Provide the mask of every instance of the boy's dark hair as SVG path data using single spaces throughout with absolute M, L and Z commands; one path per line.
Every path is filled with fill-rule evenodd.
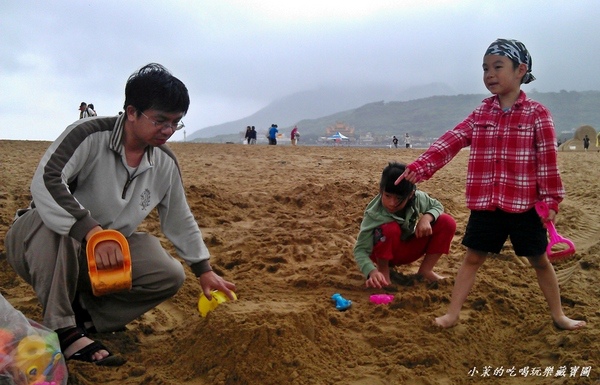
M 155 63 L 151 63 L 146 65 L 131 75 L 126 83 L 124 109 L 131 105 L 137 109 L 138 115 L 143 111 L 150 109 L 154 109 L 166 112 L 181 112 L 185 115 L 188 110 L 190 102 L 188 90 L 184 84 L 170 73 L 166 68 L 159 64 Z
M 406 164 L 395 162 L 390 162 L 383 170 L 380 183 L 380 191 L 394 194 L 402 198 L 407 197 L 410 193 L 416 189 L 416 185 L 404 179 L 396 186 L 394 182 L 398 179 L 399 176 L 403 174 L 406 168 Z

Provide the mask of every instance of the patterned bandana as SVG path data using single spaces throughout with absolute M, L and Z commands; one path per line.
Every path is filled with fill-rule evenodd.
M 532 67 L 532 59 L 524 44 L 516 40 L 510 39 L 498 39 L 489 46 L 484 55 L 498 55 L 507 57 L 519 64 L 525 64 L 527 67 L 527 72 L 523 78 L 523 83 L 527 84 L 536 79 L 531 73 Z

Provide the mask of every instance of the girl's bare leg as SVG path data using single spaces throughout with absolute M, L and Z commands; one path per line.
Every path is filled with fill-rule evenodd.
M 529 257 L 528 260 L 536 272 L 538 282 L 544 296 L 548 304 L 553 321 L 558 328 L 566 330 L 573 330 L 581 328 L 585 326 L 586 322 L 582 320 L 574 320 L 566 317 L 563 311 L 560 296 L 560 291 L 555 271 L 546 254 L 536 257 Z
M 448 328 L 456 325 L 459 319 L 460 311 L 475 281 L 476 274 L 480 266 L 485 262 L 487 254 L 479 252 L 468 247 L 465 258 L 457 274 L 455 283 L 452 291 L 450 304 L 447 313 L 443 316 L 435 318 L 435 324 L 444 328 Z

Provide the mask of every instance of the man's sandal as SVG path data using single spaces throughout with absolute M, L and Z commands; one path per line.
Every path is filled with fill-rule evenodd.
M 94 341 L 71 355 L 65 360 L 76 360 L 95 364 L 101 366 L 122 366 L 126 361 L 124 358 L 118 355 L 114 355 L 101 343 L 97 341 Z M 78 340 L 84 337 L 88 337 L 87 331 L 80 327 L 73 327 L 57 332 L 63 354 L 68 347 Z M 100 360 L 94 360 L 93 354 L 101 350 L 105 350 L 110 353 L 108 356 Z

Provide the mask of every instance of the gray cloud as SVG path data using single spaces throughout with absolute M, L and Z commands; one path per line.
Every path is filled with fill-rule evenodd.
M 600 3 L 594 0 L 570 2 L 558 1 L 435 1 L 416 7 L 417 2 L 341 2 L 338 9 L 309 1 L 301 8 L 266 6 L 264 1 L 114 1 L 92 2 L 58 0 L 51 2 L 1 2 L 0 7 L 0 79 L 3 91 L 0 95 L 0 138 L 52 140 L 79 115 L 77 108 L 81 101 L 93 102 L 101 115 L 114 115 L 122 108 L 124 82 L 134 70 L 149 62 L 160 62 L 185 82 L 191 93 L 192 105 L 185 121 L 190 132 L 207 126 L 241 118 L 254 112 L 276 98 L 329 84 L 384 84 L 404 89 L 414 85 L 441 82 L 448 84 L 459 93 L 485 93 L 481 78 L 481 59 L 487 45 L 498 37 L 517 38 L 525 43 L 533 56 L 533 73 L 539 79 L 527 87 L 543 91 L 600 89 L 600 77 L 595 75 L 600 36 L 596 22 L 600 12 Z M 385 9 L 371 12 L 364 4 Z M 352 13 L 355 5 L 363 6 L 362 10 Z

